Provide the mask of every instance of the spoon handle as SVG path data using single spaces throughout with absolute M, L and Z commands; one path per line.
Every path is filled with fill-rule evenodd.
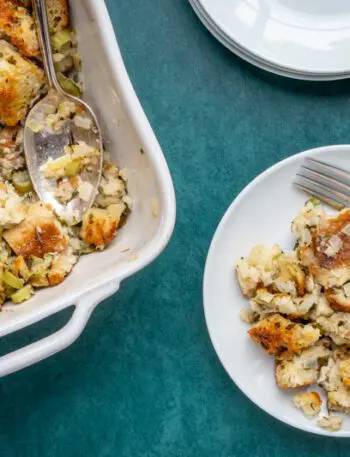
M 38 36 L 41 49 L 44 67 L 46 75 L 50 88 L 54 88 L 59 92 L 63 92 L 57 78 L 53 60 L 50 37 L 49 24 L 46 4 L 45 0 L 33 0 L 33 5 L 35 14 L 37 29 Z

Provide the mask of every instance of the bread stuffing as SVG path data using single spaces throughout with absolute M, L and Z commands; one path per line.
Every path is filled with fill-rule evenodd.
M 40 53 L 39 49 L 39 45 L 36 33 L 35 23 L 33 17 L 27 9 L 17 4 L 11 0 L 2 0 L 0 4 L 0 26 L 1 34 L 11 42 L 24 55 L 30 57 L 38 57 Z
M 328 339 L 323 338 L 310 347 L 294 353 L 283 352 L 280 356 L 275 358 L 275 377 L 277 385 L 281 388 L 285 389 L 308 386 L 316 383 L 319 377 L 320 369 L 327 361 L 331 354 L 331 343 Z
M 58 218 L 51 206 L 40 201 L 35 193 L 26 167 L 23 145 L 23 129 L 27 114 L 31 108 L 39 99 L 47 94 L 48 86 L 44 74 L 31 2 L 26 0 L 1 0 L 0 5 L 0 309 L 6 301 L 17 305 L 31 298 L 37 289 L 59 285 L 69 275 L 80 256 L 108 248 L 125 222 L 132 205 L 127 189 L 127 171 L 120 168 L 109 159 L 108 151 L 104 153 L 103 172 L 97 194 L 84 176 L 100 159 L 99 152 L 82 141 L 65 146 L 65 155 L 57 159 L 50 159 L 41 171 L 50 183 L 57 199 L 65 206 L 74 196 L 86 202 L 95 202 L 79 224 Z M 81 69 L 81 61 L 78 50 L 78 38 L 70 27 L 69 0 L 46 0 L 48 11 L 53 57 L 58 80 L 65 91 L 78 97 L 82 95 L 83 87 Z M 90 119 L 85 118 L 78 104 L 63 102 L 54 109 L 48 104 L 44 119 L 45 125 L 35 122 L 29 126 L 35 132 L 44 127 L 58 132 L 66 119 L 71 119 L 75 126 L 88 130 L 92 128 Z
M 14 127 L 24 120 L 29 109 L 40 96 L 43 95 L 45 88 L 45 80 L 43 70 L 35 63 L 23 57 L 17 49 L 4 40 L 0 40 L 0 123 L 9 127 Z
M 320 337 L 320 330 L 308 324 L 306 325 L 296 323 L 278 314 L 274 314 L 255 324 L 248 332 L 252 339 L 263 347 L 264 350 L 273 355 L 284 353 L 291 353 L 296 352 L 306 347 L 313 345 Z
M 318 383 L 324 388 L 327 393 L 327 406 L 330 411 L 334 411 L 343 412 L 349 414 L 350 412 L 350 399 L 349 378 L 350 356 L 350 347 L 342 346 L 333 351 L 332 357 L 330 357 L 326 366 L 322 367 Z
M 19 50 L 23 56 L 40 58 L 40 50 L 35 25 L 34 19 L 29 8 L 31 2 L 27 0 L 1 0 L 0 5 L 0 35 L 6 39 Z M 69 13 L 68 0 L 47 0 L 48 15 L 50 30 L 54 35 L 68 27 L 69 23 Z
M 293 400 L 294 404 L 297 408 L 302 410 L 303 414 L 308 418 L 312 418 L 319 415 L 321 410 L 322 402 L 320 395 L 316 392 L 302 392 L 295 395 Z
M 283 251 L 277 244 L 270 248 L 262 245 L 254 247 L 248 255 L 239 259 L 236 266 L 236 273 L 243 295 L 250 300 L 250 308 L 244 308 L 240 318 L 251 326 L 247 333 L 262 349 L 275 358 L 275 379 L 278 387 L 284 389 L 292 389 L 319 385 L 326 393 L 328 411 L 350 414 L 350 209 L 343 210 L 334 215 L 329 215 L 317 199 L 310 199 L 292 223 L 292 234 L 295 239 L 295 248 L 290 251 Z M 318 416 L 322 401 L 317 392 L 300 392 L 294 398 L 294 404 L 308 417 Z M 319 420 L 319 425 L 327 430 L 336 431 L 341 427 L 342 421 L 333 415 Z
M 317 421 L 317 424 L 322 428 L 330 432 L 335 432 L 339 431 L 342 427 L 343 423 L 343 421 L 340 417 L 334 416 L 325 416 Z

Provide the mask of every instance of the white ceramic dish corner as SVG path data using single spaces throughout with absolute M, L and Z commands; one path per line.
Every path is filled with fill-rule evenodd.
M 0 313 L 0 337 L 12 333 L 73 305 L 75 309 L 69 322 L 59 331 L 43 339 L 0 358 L 0 376 L 4 376 L 41 360 L 65 348 L 78 338 L 97 304 L 118 290 L 121 281 L 144 267 L 156 258 L 166 246 L 174 228 L 176 208 L 173 184 L 164 156 L 142 109 L 126 72 L 107 9 L 102 0 L 71 1 L 72 21 L 78 35 L 80 52 L 82 56 L 85 85 L 84 97 L 94 108 L 100 120 L 106 148 L 121 167 L 128 169 L 128 190 L 134 202 L 133 211 L 111 246 L 103 252 L 91 254 L 82 258 L 64 283 L 59 286 L 40 291 L 29 301 L 22 305 L 9 307 Z M 159 216 L 155 217 L 151 209 L 155 198 L 159 204 Z
M 293 241 L 290 231 L 290 224 L 308 198 L 306 194 L 294 188 L 291 183 L 300 164 L 305 156 L 312 156 L 349 169 L 350 144 L 313 149 L 296 155 L 277 164 L 266 171 L 249 184 L 234 201 L 225 214 L 220 223 L 213 238 L 206 262 L 203 287 L 205 315 L 208 329 L 213 345 L 222 364 L 236 385 L 258 406 L 274 417 L 292 426 L 308 432 L 336 437 L 350 437 L 350 416 L 344 417 L 344 426 L 340 432 L 330 433 L 318 427 L 315 420 L 311 421 L 304 417 L 302 413 L 293 406 L 292 399 L 295 391 L 283 391 L 276 386 L 274 376 L 274 360 L 253 342 L 247 334 L 248 326 L 240 320 L 239 313 L 241 308 L 250 305 L 242 295 L 235 277 L 234 266 L 239 258 L 247 254 L 254 245 L 259 244 L 271 245 L 277 243 L 284 248 L 293 248 Z M 324 401 L 324 408 L 322 414 L 327 414 Z

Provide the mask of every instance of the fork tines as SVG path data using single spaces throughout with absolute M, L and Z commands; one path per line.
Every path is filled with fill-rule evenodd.
M 334 165 L 308 157 L 304 161 L 295 177 L 294 184 L 298 187 L 339 210 L 345 207 L 350 207 L 350 172 Z

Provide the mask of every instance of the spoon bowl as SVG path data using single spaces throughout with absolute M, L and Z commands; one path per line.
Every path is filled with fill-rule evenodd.
M 24 130 L 24 147 L 28 171 L 35 190 L 41 200 L 51 205 L 58 216 L 70 225 L 79 223 L 85 214 L 92 205 L 96 196 L 102 172 L 103 152 L 103 145 L 101 132 L 97 118 L 90 106 L 78 98 L 65 92 L 60 85 L 56 76 L 52 55 L 46 7 L 44 0 L 34 0 L 33 2 L 44 66 L 50 89 L 47 95 L 32 107 L 26 119 Z M 69 201 L 65 202 L 58 198 L 56 192 L 57 182 L 47 177 L 43 171 L 48 164 L 67 155 L 67 148 L 73 145 L 81 145 L 95 151 L 95 157 L 88 167 L 84 167 L 79 174 L 79 181 L 89 185 L 90 195 L 83 199 L 77 191 Z M 79 113 L 80 122 L 75 121 L 73 113 Z

